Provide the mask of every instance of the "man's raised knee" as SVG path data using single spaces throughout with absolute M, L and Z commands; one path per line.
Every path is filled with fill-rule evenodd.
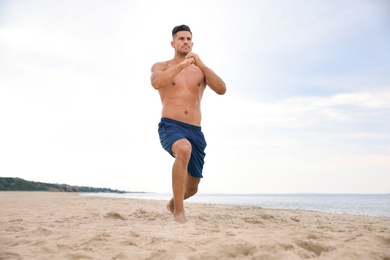
M 189 141 L 185 139 L 181 139 L 177 141 L 173 144 L 172 150 L 176 158 L 179 157 L 189 158 L 191 154 L 192 148 L 192 147 Z

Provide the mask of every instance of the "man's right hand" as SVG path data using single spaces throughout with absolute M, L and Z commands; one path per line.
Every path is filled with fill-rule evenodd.
M 195 63 L 195 58 L 191 57 L 187 58 L 185 58 L 183 62 L 186 66 L 187 67 Z

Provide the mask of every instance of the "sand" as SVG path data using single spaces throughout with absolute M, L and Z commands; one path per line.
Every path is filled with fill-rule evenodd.
M 311 211 L 276 210 L 257 207 L 248 207 L 186 203 L 188 223 L 182 224 L 174 222 L 171 214 L 166 209 L 166 202 L 162 201 L 83 196 L 75 193 L 45 192 L 0 192 L 0 259 L 390 259 L 390 218 L 320 213 Z

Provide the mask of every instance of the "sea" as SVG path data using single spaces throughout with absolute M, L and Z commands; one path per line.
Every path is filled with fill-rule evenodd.
M 264 208 L 277 209 L 300 210 L 305 210 L 330 213 L 339 214 L 347 214 L 371 216 L 390 217 L 390 194 L 319 194 L 313 193 L 295 194 L 242 194 L 208 193 L 199 193 L 187 200 L 188 202 L 244 206 L 256 206 Z M 161 200 L 168 201 L 173 195 L 166 193 L 125 193 L 121 194 L 115 193 L 85 193 L 82 195 L 91 196 L 99 196 L 108 197 L 141 199 L 156 200 Z

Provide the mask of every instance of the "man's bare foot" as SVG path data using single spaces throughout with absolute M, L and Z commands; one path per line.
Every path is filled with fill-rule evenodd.
M 171 207 L 170 203 L 167 204 L 167 209 L 172 213 L 174 213 L 174 208 Z
M 187 221 L 186 217 L 184 213 L 185 212 L 180 212 L 182 213 L 174 214 L 174 218 L 176 222 L 181 223 L 186 223 Z
M 174 213 L 174 203 L 173 198 L 168 202 L 167 207 L 167 209 L 172 213 Z

